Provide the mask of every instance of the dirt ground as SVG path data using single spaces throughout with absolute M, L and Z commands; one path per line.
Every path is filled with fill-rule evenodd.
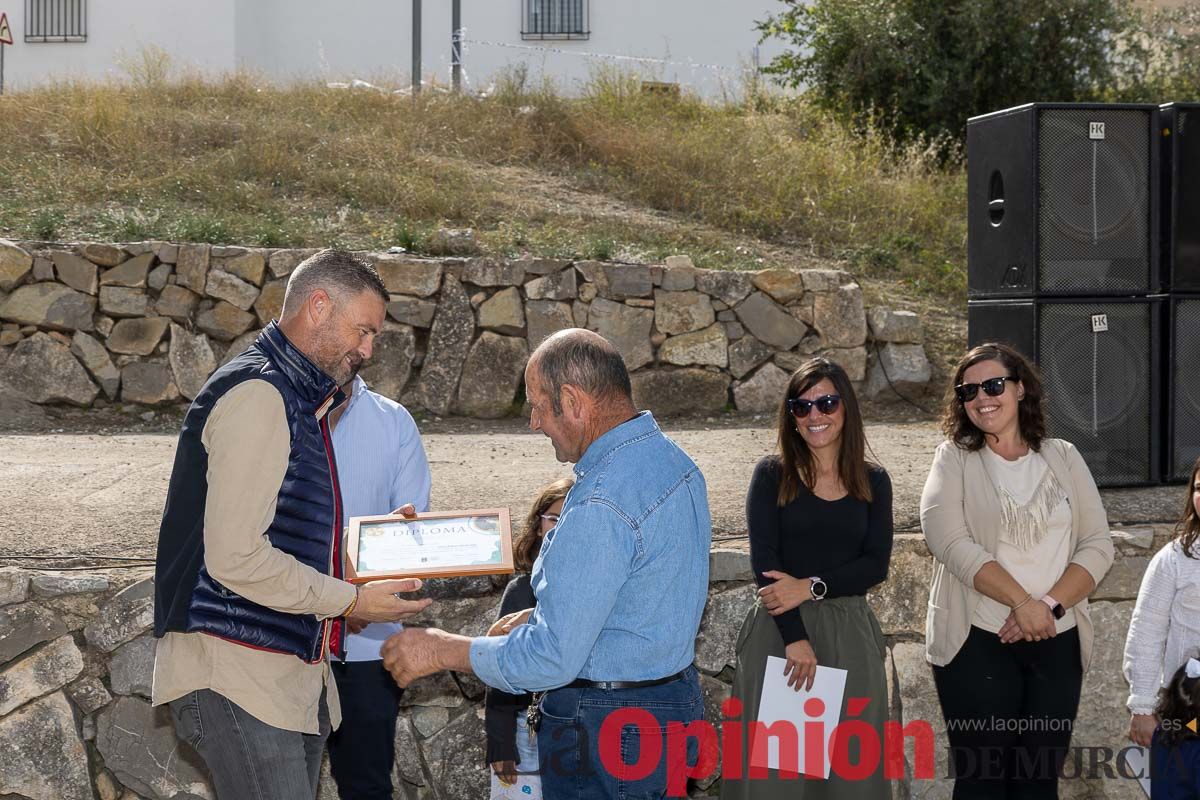
M 152 558 L 179 425 L 178 412 L 159 412 L 153 420 L 133 422 L 111 410 L 106 414 L 67 414 L 50 422 L 46 431 L 35 434 L 0 433 L 0 563 L 44 567 L 129 562 Z M 523 516 L 539 486 L 569 473 L 569 466 L 555 463 L 549 440 L 527 429 L 523 420 L 478 421 L 430 419 L 419 422 L 433 474 L 433 507 L 441 509 L 508 506 L 516 518 Z M 706 419 L 664 421 L 663 428 L 694 458 L 707 477 L 716 546 L 744 545 L 744 497 L 754 463 L 773 448 L 774 432 L 767 418 L 725 415 Z M 889 419 L 868 426 L 869 441 L 876 459 L 890 471 L 895 489 L 894 517 L 898 534 L 918 532 L 918 500 L 940 434 L 929 417 L 908 417 L 903 407 L 868 412 L 868 419 Z M 1113 524 L 1173 519 L 1182 500 L 1179 486 L 1104 492 Z

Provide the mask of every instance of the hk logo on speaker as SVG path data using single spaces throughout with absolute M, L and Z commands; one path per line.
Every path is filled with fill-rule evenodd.
M 1106 137 L 1104 122 L 1089 122 L 1089 139 L 1094 140 L 1104 140 Z

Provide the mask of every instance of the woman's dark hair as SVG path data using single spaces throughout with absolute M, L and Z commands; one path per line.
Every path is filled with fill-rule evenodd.
M 943 433 L 959 447 L 972 452 L 981 449 L 985 443 L 985 434 L 970 421 L 963 403 L 957 399 L 954 387 L 962 383 L 965 371 L 976 364 L 987 361 L 998 361 L 1004 366 L 1008 374 L 1021 382 L 1025 395 L 1018 403 L 1018 422 L 1021 437 L 1032 450 L 1039 451 L 1042 441 L 1046 436 L 1042 384 L 1037 370 L 1029 360 L 1009 345 L 992 342 L 973 347 L 959 360 L 945 397 L 942 424 Z
M 806 361 L 791 375 L 786 393 L 780 404 L 778 414 L 778 445 L 782 469 L 777 502 L 782 508 L 798 496 L 801 482 L 810 489 L 815 485 L 816 479 L 814 458 L 806 443 L 798 431 L 796 421 L 788 407 L 787 400 L 798 397 L 824 379 L 829 379 L 840 398 L 844 416 L 838 459 L 838 472 L 842 483 L 852 497 L 870 503 L 872 496 L 865 453 L 866 439 L 861 412 L 852 384 L 843 368 L 829 359 L 818 357 Z
M 534 561 L 538 554 L 542 541 L 540 533 L 540 517 L 554 503 L 565 498 L 574 483 L 573 478 L 563 478 L 543 487 L 533 504 L 525 522 L 524 530 L 514 545 L 513 551 L 515 568 L 521 572 L 530 572 Z
M 1195 738 L 1197 734 L 1185 726 L 1200 715 L 1200 678 L 1188 678 L 1186 673 L 1187 661 L 1173 675 L 1168 685 L 1160 690 L 1158 703 L 1155 712 L 1161 722 L 1160 733 L 1162 742 L 1168 746 L 1173 746 L 1188 738 Z
M 1197 512 L 1193 500 L 1193 494 L 1196 490 L 1197 481 L 1200 480 L 1200 458 L 1198 458 L 1192 469 L 1187 491 L 1185 508 L 1182 516 L 1176 527 L 1176 534 L 1181 548 L 1185 556 L 1192 558 L 1198 557 L 1193 553 L 1193 548 L 1200 537 L 1200 516 Z

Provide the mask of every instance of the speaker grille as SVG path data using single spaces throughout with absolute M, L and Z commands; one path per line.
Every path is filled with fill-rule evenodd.
M 1172 398 L 1174 425 L 1171 461 L 1171 479 L 1186 481 L 1190 479 L 1192 466 L 1200 455 L 1200 381 L 1195 370 L 1200 363 L 1200 299 L 1177 300 L 1174 311 L 1174 352 L 1172 368 Z
M 1061 293 L 1143 293 L 1149 291 L 1150 225 L 1150 114 L 1142 110 L 1093 108 L 1083 109 L 1047 109 L 1040 111 L 1038 157 L 1039 231 L 1039 290 Z M 1090 138 L 1094 122 L 1104 124 L 1103 139 Z
M 1039 310 L 1039 360 L 1044 383 L 1049 434 L 1073 443 L 1081 451 L 1098 485 L 1142 484 L 1152 479 L 1150 446 L 1152 366 L 1150 356 L 1151 317 L 1148 303 L 1085 302 L 1042 305 Z M 1093 332 L 1093 315 L 1106 315 L 1107 331 Z

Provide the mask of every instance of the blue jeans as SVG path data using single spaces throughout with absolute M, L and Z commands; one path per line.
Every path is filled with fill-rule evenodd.
M 689 667 L 680 679 L 653 687 L 611 690 L 562 688 L 548 692 L 542 700 L 538 747 L 541 756 L 543 796 L 549 800 L 657 800 L 666 796 L 669 778 L 674 786 L 686 786 L 686 770 L 697 762 L 698 745 L 694 737 L 687 737 L 684 759 L 668 747 L 667 726 L 672 722 L 687 724 L 704 717 L 704 703 L 695 667 Z M 626 713 L 604 728 L 605 720 L 618 711 Z
M 169 703 L 178 736 L 193 747 L 204 760 L 212 776 L 218 800 L 298 800 L 302 798 L 315 798 L 324 746 L 330 731 L 330 721 L 324 692 L 320 700 L 319 734 L 306 734 L 282 729 L 266 724 L 216 692 L 205 689 L 191 692 Z

